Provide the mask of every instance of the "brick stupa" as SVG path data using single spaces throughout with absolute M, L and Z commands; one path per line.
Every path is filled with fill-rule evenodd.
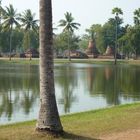
M 97 57 L 99 54 L 99 52 L 96 47 L 95 41 L 91 40 L 90 39 L 88 46 L 87 50 L 86 48 L 86 53 L 88 56 Z

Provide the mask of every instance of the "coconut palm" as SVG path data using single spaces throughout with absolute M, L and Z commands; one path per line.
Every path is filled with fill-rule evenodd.
M 21 13 L 20 21 L 22 22 L 21 26 L 25 29 L 25 34 L 28 44 L 27 42 L 28 46 L 26 47 L 30 48 L 30 32 L 32 31 L 36 33 L 37 33 L 38 29 L 38 23 L 37 25 L 38 21 L 38 20 L 35 19 L 35 13 L 32 13 L 30 9 L 28 9 L 24 11 L 22 15 Z M 30 55 L 30 61 L 31 59 L 31 53 Z
M 1 5 L 2 0 L 0 0 L 0 23 L 1 25 L 1 21 L 2 9 L 3 9 Z
M 139 8 L 135 10 L 134 13 L 134 21 L 135 25 L 140 25 L 140 8 Z
M 54 73 L 53 68 L 54 70 L 53 53 L 53 49 L 52 42 L 53 44 L 53 39 L 52 34 L 53 36 L 52 29 L 52 1 L 50 0 L 40 0 L 40 44 L 40 104 L 39 117 L 37 122 L 37 126 L 36 130 L 39 131 L 43 131 L 55 133 L 61 133 L 63 130 L 60 120 L 58 111 L 56 103 L 55 93 L 54 82 Z
M 2 17 L 3 21 L 2 25 L 4 30 L 8 30 L 9 32 L 9 37 L 10 35 L 9 40 L 9 50 L 10 48 L 9 53 L 9 60 L 11 60 L 11 55 L 12 41 L 12 36 L 13 26 L 16 25 L 14 26 L 19 26 L 18 20 L 19 18 L 19 14 L 18 14 L 16 9 L 14 9 L 13 5 L 10 4 L 9 7 L 5 6 L 7 7 L 3 10 Z
M 117 7 L 116 7 L 112 9 L 112 14 L 115 14 L 116 26 L 116 34 L 115 41 L 116 39 L 115 44 L 115 59 L 114 63 L 116 66 L 117 60 L 117 36 L 118 32 L 117 34 L 118 30 L 118 24 L 120 17 L 119 19 L 119 15 L 122 15 L 123 13 L 121 9 Z
M 1 38 L 1 18 L 3 9 L 1 5 L 1 1 L 3 0 L 0 0 L 0 40 Z
M 116 16 L 123 15 L 123 10 L 122 12 L 121 8 L 116 7 L 112 9 L 112 14 L 115 14 Z
M 69 60 L 71 60 L 70 55 L 70 37 L 74 31 L 74 29 L 80 29 L 77 27 L 81 25 L 80 24 L 72 21 L 74 21 L 74 18 L 73 18 L 71 13 L 67 12 L 63 15 L 65 15 L 65 19 L 61 19 L 59 22 L 59 26 L 63 27 L 63 32 L 67 32 L 68 36 L 68 46 L 69 56 Z

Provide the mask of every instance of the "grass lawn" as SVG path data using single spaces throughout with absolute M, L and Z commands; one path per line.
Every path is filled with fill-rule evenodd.
M 84 63 L 99 64 L 114 64 L 114 59 L 71 59 L 71 61 L 70 61 L 67 59 L 54 59 L 54 62 L 57 63 Z M 0 64 L 30 64 L 28 65 L 32 64 L 35 65 L 33 64 L 38 65 L 39 63 L 39 59 L 37 58 L 32 58 L 31 62 L 29 59 L 30 58 L 12 58 L 11 62 L 10 60 L 9 62 L 9 58 L 0 58 Z M 117 64 L 127 64 L 136 65 L 140 65 L 140 60 L 117 60 Z
M 61 116 L 61 120 L 65 131 L 64 136 L 57 138 L 53 138 L 49 136 L 44 133 L 38 133 L 35 131 L 35 127 L 36 121 L 32 121 L 14 124 L 8 125 L 0 126 L 0 140 L 51 140 L 56 139 L 61 140 L 65 139 L 66 140 L 96 140 L 101 136 L 112 133 L 117 132 L 125 131 L 131 129 L 135 129 L 140 128 L 140 120 L 139 122 L 140 114 L 140 103 L 136 103 L 134 104 L 130 104 L 112 107 L 112 108 L 96 110 L 92 111 L 74 114 L 71 115 Z

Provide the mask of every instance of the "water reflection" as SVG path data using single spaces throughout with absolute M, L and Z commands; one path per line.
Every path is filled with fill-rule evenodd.
M 38 97 L 39 90 L 38 71 L 37 67 L 31 66 L 18 66 L 20 67 L 14 66 L 7 66 L 3 65 L 5 66 L 0 67 L 0 123 L 2 120 L 2 124 L 4 120 L 4 122 L 11 121 L 17 121 L 13 118 L 17 118 L 19 120 L 23 120 L 23 118 L 19 118 L 18 117 L 18 113 L 20 113 L 21 117 L 22 117 L 23 113 L 26 117 L 26 115 L 30 114 L 30 113 L 36 102 Z
M 65 113 L 69 113 L 70 111 L 71 105 L 72 107 L 73 102 L 76 102 L 77 98 L 75 94 L 74 96 L 74 91 L 77 86 L 77 75 L 74 67 L 71 67 L 71 65 L 66 65 L 68 66 L 62 66 L 64 67 L 60 66 L 59 69 L 57 66 L 56 74 L 58 74 L 55 78 L 56 85 L 61 89 L 61 97 L 59 97 L 58 102 L 58 103 L 63 105 L 64 111 Z
M 140 86 L 139 88 L 140 80 L 138 77 L 140 72 L 140 66 L 130 66 L 126 65 L 122 66 L 100 65 L 86 64 L 70 64 L 62 65 L 60 64 L 55 66 L 55 81 L 56 97 L 60 114 L 83 111 L 93 109 L 126 103 L 132 102 L 140 100 Z M 38 66 L 33 65 L 31 66 L 26 66 L 20 65 L 22 66 L 12 65 L 1 65 L 0 68 L 0 123 L 7 123 L 32 119 L 37 118 L 38 109 L 39 105 L 39 79 L 38 75 L 39 71 Z

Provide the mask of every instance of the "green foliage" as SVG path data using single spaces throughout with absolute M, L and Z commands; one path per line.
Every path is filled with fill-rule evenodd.
M 140 25 L 140 8 L 139 8 L 135 10 L 134 13 L 134 21 L 135 25 Z
M 89 35 L 86 34 L 82 36 L 79 42 L 79 46 L 81 50 L 85 51 L 87 49 L 88 43 L 90 38 Z
M 136 55 L 139 54 L 140 54 L 140 26 L 137 26 L 133 27 L 130 31 L 129 35 L 130 39 L 130 43 L 132 47 L 133 46 L 134 51 Z
M 22 46 L 24 50 L 28 50 L 26 49 L 30 48 L 30 41 L 29 32 L 25 32 L 24 34 Z
M 12 45 L 12 49 L 11 50 L 17 53 L 19 53 L 22 49 L 22 45 L 23 35 L 24 35 L 22 31 L 23 30 L 20 30 L 16 28 L 16 29 L 13 30 L 13 36 Z
M 81 25 L 79 23 L 75 23 L 74 20 L 74 18 L 73 18 L 71 13 L 67 12 L 63 15 L 65 15 L 65 19 L 61 19 L 59 22 L 59 26 L 62 27 L 63 27 L 63 31 L 65 32 L 69 31 L 67 32 L 74 32 L 74 29 L 78 29 L 78 25 L 79 26 Z
M 123 13 L 121 9 L 121 8 L 116 7 L 112 9 L 112 14 L 118 15 L 120 15 L 118 14 L 123 15 Z
M 19 26 L 18 20 L 19 16 L 19 14 L 18 14 L 16 9 L 14 9 L 13 5 L 10 4 L 9 7 L 6 6 L 2 13 L 2 18 L 3 20 L 2 25 L 4 30 L 6 30 L 11 31 L 13 27 L 13 25 Z
M 107 22 L 102 25 L 98 24 L 94 24 L 88 28 L 86 29 L 86 33 L 80 37 L 74 34 L 74 30 L 76 30 L 79 28 L 80 24 L 75 22 L 71 12 L 66 12 L 64 15 L 64 19 L 59 20 L 59 26 L 64 28 L 63 29 L 63 33 L 57 34 L 59 35 L 54 35 L 54 48 L 56 52 L 61 54 L 64 50 L 69 50 L 67 49 L 74 50 L 79 49 L 83 50 L 83 51 L 87 49 L 88 43 L 90 39 L 94 40 L 99 51 L 103 54 L 105 51 L 107 46 L 114 47 L 115 45 L 115 38 L 116 22 L 117 24 L 117 32 L 118 30 L 117 37 L 118 51 L 128 56 L 133 54 L 137 55 L 136 56 L 140 54 L 140 38 L 140 8 L 134 10 L 134 26 L 130 26 L 126 25 L 127 26 L 122 26 L 123 20 L 120 16 L 124 14 L 121 8 L 116 7 L 112 9 L 112 14 L 116 15 L 115 16 L 114 18 L 109 18 Z M 38 48 L 39 46 L 39 30 L 38 21 L 35 17 L 35 13 L 34 13 L 29 9 L 26 10 L 20 14 L 16 12 L 18 11 L 11 5 L 7 6 L 4 9 L 0 4 L 0 16 L 1 14 L 0 25 L 0 52 L 9 52 L 10 36 L 11 38 L 11 52 L 15 51 L 16 52 L 20 52 L 27 49 L 28 48 Z M 11 37 L 10 35 L 11 32 Z
M 26 30 L 24 31 L 28 31 L 33 30 L 36 34 L 38 31 L 38 27 L 39 29 L 37 22 L 38 24 L 38 20 L 35 19 L 35 13 L 32 13 L 30 9 L 25 10 L 20 16 L 22 16 L 18 19 L 22 22 L 21 27 L 22 27 Z
M 55 51 L 59 54 L 61 54 L 65 51 L 63 50 L 67 50 L 68 48 L 68 38 L 70 41 L 70 49 L 72 50 L 74 50 L 78 49 L 79 45 L 78 44 L 79 40 L 79 36 L 77 36 L 74 34 L 70 36 L 65 32 L 63 32 L 59 34 L 54 36 L 54 47 Z
M 23 27 L 25 32 L 24 34 L 23 43 L 23 47 L 25 50 L 29 48 L 33 48 L 34 47 L 34 43 L 33 45 L 31 39 L 33 39 L 32 34 L 35 38 L 35 34 L 34 36 L 35 33 L 38 37 L 38 30 L 39 28 L 37 22 L 38 24 L 38 20 L 35 19 L 35 13 L 32 13 L 30 9 L 25 10 L 23 13 L 22 13 L 20 18 L 18 19 L 22 22 L 21 27 Z M 33 33 L 34 32 L 34 35 Z

